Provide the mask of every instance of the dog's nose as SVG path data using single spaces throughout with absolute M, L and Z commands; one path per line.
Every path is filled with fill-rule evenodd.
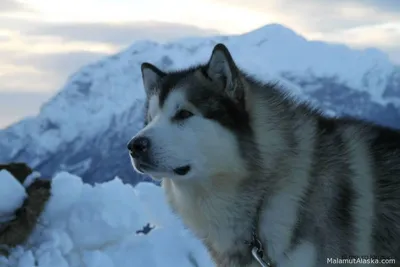
M 146 137 L 142 136 L 140 136 L 135 138 L 134 138 L 129 142 L 127 147 L 133 157 L 138 157 L 149 150 L 150 146 L 150 139 Z

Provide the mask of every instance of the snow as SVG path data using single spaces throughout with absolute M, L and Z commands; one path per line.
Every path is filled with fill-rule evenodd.
M 15 210 L 21 207 L 27 195 L 25 189 L 17 179 L 12 176 L 9 172 L 5 170 L 1 170 L 0 173 L 0 222 L 5 220 L 11 218 Z
M 23 185 L 26 189 L 27 188 L 37 179 L 40 178 L 41 174 L 39 172 L 35 171 L 33 172 L 25 178 L 24 183 L 23 181 Z
M 52 179 L 52 195 L 44 211 L 34 232 L 29 239 L 27 243 L 12 250 L 8 258 L 0 257 L 0 267 L 140 267 L 145 266 L 158 267 L 213 266 L 204 246 L 187 230 L 185 230 L 178 218 L 172 214 L 166 202 L 161 188 L 149 183 L 140 183 L 135 187 L 125 184 L 118 178 L 106 183 L 93 185 L 83 183 L 79 177 L 62 171 Z M 135 233 L 141 229 L 148 223 L 156 227 L 146 235 Z M 8 193 L 4 189 L 0 195 Z M 192 264 L 193 258 L 197 265 Z

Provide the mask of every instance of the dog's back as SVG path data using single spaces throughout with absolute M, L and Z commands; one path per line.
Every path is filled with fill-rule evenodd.
M 278 235 L 282 236 L 285 231 L 289 232 L 286 243 L 278 238 L 269 242 L 272 248 L 280 243 L 287 248 L 277 254 L 271 251 L 272 257 L 279 257 L 279 253 L 293 253 L 305 243 L 314 244 L 318 266 L 325 266 L 328 260 L 355 258 L 359 260 L 372 259 L 394 260 L 398 263 L 385 266 L 400 266 L 400 131 L 352 118 L 329 118 L 305 104 L 296 104 L 288 98 L 269 87 L 258 88 L 255 82 L 254 90 L 257 110 L 253 110 L 259 123 L 254 128 L 262 138 L 256 142 L 261 151 L 261 155 L 269 160 L 274 158 L 279 159 L 274 165 L 273 174 L 266 182 L 272 184 L 276 179 L 280 185 L 275 190 L 270 190 L 267 202 L 274 203 L 273 197 L 280 200 L 276 206 L 267 203 L 264 209 L 268 217 L 261 226 L 265 230 L 263 238 L 267 239 L 275 235 L 284 224 L 286 230 Z M 263 144 L 271 144 L 271 127 L 282 139 L 279 146 L 284 148 L 271 154 L 267 150 L 272 148 Z M 292 215 L 287 216 L 287 220 L 273 217 L 285 213 L 290 213 L 290 204 L 295 202 Z M 290 187 L 297 184 L 292 191 L 281 193 L 279 188 Z M 265 121 L 278 121 L 273 126 L 265 127 Z M 272 172 L 270 166 L 264 173 Z
M 387 259 L 394 259 L 400 264 L 400 131 L 352 119 L 329 119 L 317 114 L 315 114 L 315 136 L 309 184 L 301 200 L 297 223 L 293 230 L 292 243 L 293 248 L 303 240 L 310 240 L 318 249 L 318 261 L 321 265 L 327 263 L 327 259 L 342 259 L 354 257 L 358 259 L 366 258 Z
M 375 134 L 369 141 L 369 148 L 372 153 L 374 177 L 374 188 L 376 193 L 375 198 L 375 219 L 373 223 L 373 235 L 374 249 L 377 255 L 388 256 L 395 256 L 397 264 L 400 264 L 400 132 L 390 129 L 382 127 L 374 127 L 371 132 Z

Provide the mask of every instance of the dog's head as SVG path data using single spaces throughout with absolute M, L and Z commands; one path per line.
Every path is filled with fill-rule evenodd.
M 246 158 L 244 146 L 248 143 L 251 133 L 249 122 L 249 115 L 246 109 L 246 90 L 243 84 L 243 75 L 235 64 L 227 48 L 221 44 L 214 46 L 210 59 L 206 64 L 179 71 L 165 72 L 148 63 L 143 63 L 141 67 L 144 87 L 147 95 L 145 127 L 131 139 L 128 145 L 134 168 L 139 172 L 148 174 L 156 179 L 167 177 L 173 179 L 205 179 L 216 176 L 222 176 L 241 175 L 246 169 Z

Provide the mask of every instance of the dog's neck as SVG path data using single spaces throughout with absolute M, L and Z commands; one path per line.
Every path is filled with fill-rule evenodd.
M 250 251 L 251 248 L 244 242 L 251 240 L 256 218 L 259 216 L 258 211 L 262 199 L 258 199 L 257 196 L 265 196 L 265 194 L 252 194 L 250 199 L 247 190 L 262 190 L 258 188 L 253 189 L 244 187 L 240 182 L 236 182 L 230 177 L 219 177 L 219 179 L 213 179 L 212 182 L 181 182 L 168 179 L 164 179 L 162 184 L 166 192 L 167 198 L 172 208 L 182 219 L 185 224 L 201 239 L 208 249 L 218 266 L 249 266 L 253 260 Z M 254 218 L 254 220 L 248 220 L 249 217 Z M 242 205 L 245 198 L 246 204 Z

